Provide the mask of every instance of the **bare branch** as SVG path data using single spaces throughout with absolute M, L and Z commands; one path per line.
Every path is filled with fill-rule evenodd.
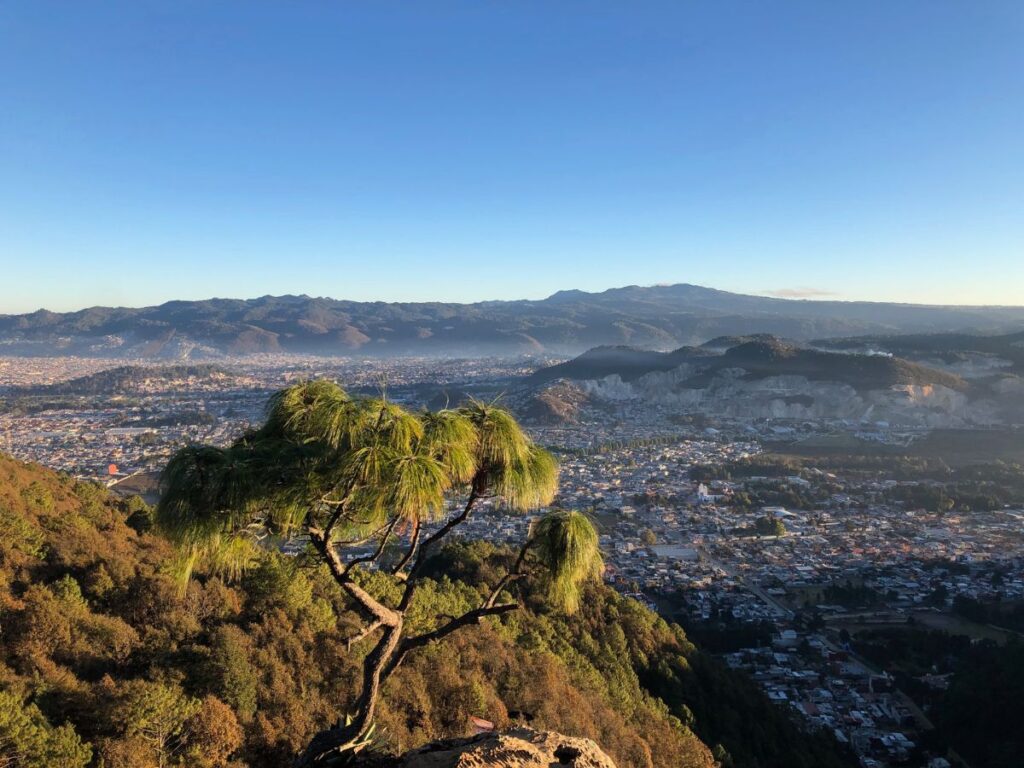
M 406 586 L 398 610 L 404 612 L 409 608 L 417 588 L 417 576 L 426 560 L 432 546 L 469 517 L 475 504 L 480 497 L 478 490 L 479 484 L 479 475 L 473 482 L 472 489 L 462 512 L 450 519 L 437 531 L 422 542 L 406 581 Z
M 484 607 L 493 607 L 502 591 L 513 581 L 523 577 L 525 574 L 522 570 L 528 552 L 534 542 L 534 538 L 531 537 L 524 543 L 514 564 L 511 570 L 502 577 L 495 586 L 487 599 L 484 603 Z
M 374 562 L 380 558 L 387 544 L 394 529 L 401 519 L 397 517 L 384 527 L 383 534 L 378 547 L 372 554 L 364 556 L 357 557 L 348 562 L 345 569 L 346 573 L 350 573 L 354 566 L 367 562 Z
M 337 550 L 325 540 L 322 530 L 311 528 L 309 532 L 311 541 L 328 565 L 332 575 L 341 588 L 355 600 L 362 608 L 383 624 L 389 627 L 399 626 L 401 622 L 401 614 L 389 608 L 376 599 L 360 586 L 351 580 L 349 570 Z
M 468 612 L 459 617 L 455 618 L 436 630 L 405 639 L 400 644 L 398 650 L 385 670 L 385 676 L 391 674 L 402 662 L 409 652 L 440 640 L 460 629 L 473 624 L 479 624 L 484 617 L 501 615 L 515 610 L 520 607 L 518 603 L 505 603 L 497 605 L 486 605 Z
M 327 523 L 324 529 L 325 538 L 329 541 L 334 528 L 344 514 L 346 506 L 352 494 L 356 481 L 352 477 L 340 500 L 335 501 L 335 509 Z M 333 503 L 325 501 L 327 504 Z
M 351 650 L 352 646 L 357 642 L 363 640 L 383 625 L 381 621 L 375 620 L 355 635 L 347 639 L 346 642 L 347 650 Z
M 499 615 L 515 610 L 520 607 L 518 603 L 504 603 L 499 605 L 485 606 L 470 611 L 463 615 L 453 619 L 438 629 L 405 639 L 402 643 L 402 647 L 406 650 L 411 650 L 442 639 L 463 627 L 473 624 L 479 624 L 484 617 Z
M 391 523 L 385 523 L 370 533 L 363 537 L 355 539 L 340 540 L 332 542 L 333 545 L 340 546 L 357 546 L 368 542 L 376 538 L 386 530 Z
M 481 496 L 477 488 L 478 484 L 474 479 L 473 487 L 462 512 L 451 518 L 440 528 L 434 533 L 423 541 L 409 576 L 410 580 L 416 575 L 423 565 L 432 546 L 447 535 L 450 531 L 468 519 L 476 503 Z
M 422 528 L 420 521 L 417 519 L 414 523 L 414 528 L 411 543 L 408 550 L 399 562 L 394 568 L 392 572 L 395 576 L 399 574 L 413 558 L 417 551 Z
M 385 675 L 389 675 L 401 664 L 408 652 L 442 639 L 461 628 L 481 621 L 484 617 L 499 615 L 515 610 L 519 607 L 519 603 L 507 603 L 497 604 L 498 599 L 504 589 L 513 581 L 526 575 L 523 571 L 527 555 L 534 542 L 534 538 L 530 537 L 523 545 L 511 570 L 502 577 L 480 607 L 458 617 L 441 617 L 450 619 L 446 624 L 436 630 L 403 640 L 400 644 L 396 653 L 385 670 Z M 410 599 L 415 590 L 415 584 L 410 583 L 403 598 L 401 612 L 408 608 L 406 598 Z

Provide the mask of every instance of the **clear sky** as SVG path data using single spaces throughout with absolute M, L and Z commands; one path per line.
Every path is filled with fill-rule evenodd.
M 1024 303 L 1024 1 L 919 0 L 635 2 L 493 0 L 373 2 L 147 1 L 88 3 L 8 0 L 0 4 L 0 313 L 108 304 L 141 305 L 177 298 L 300 293 L 366 300 L 472 300 L 545 296 L 560 288 L 602 289 L 619 285 L 689 282 L 742 292 L 946 303 Z

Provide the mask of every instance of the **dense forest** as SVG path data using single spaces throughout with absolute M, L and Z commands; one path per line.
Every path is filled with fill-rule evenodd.
M 179 564 L 170 545 L 148 527 L 149 512 L 139 500 L 119 501 L 99 487 L 0 456 L 0 764 L 27 767 L 272 766 L 284 766 L 356 691 L 365 641 L 351 642 L 360 621 L 321 566 L 267 550 L 242 574 L 197 573 L 183 592 L 175 573 Z M 532 580 L 518 584 L 527 608 L 474 626 L 413 654 L 388 683 L 377 719 L 376 748 L 395 752 L 437 737 L 465 734 L 471 714 L 487 718 L 502 727 L 515 722 L 591 737 L 624 768 L 655 766 L 838 766 L 846 764 L 827 739 L 807 737 L 750 682 L 694 648 L 681 630 L 603 585 L 592 585 L 574 617 L 550 611 Z M 427 629 L 438 614 L 456 614 L 477 601 L 513 554 L 479 542 L 459 542 L 433 560 L 412 619 Z

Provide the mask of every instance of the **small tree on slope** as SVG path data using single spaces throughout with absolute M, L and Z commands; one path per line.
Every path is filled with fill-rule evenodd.
M 366 617 L 366 626 L 354 640 L 380 634 L 364 661 L 362 687 L 351 716 L 317 735 L 297 761 L 296 766 L 324 765 L 364 743 L 372 724 L 382 684 L 409 653 L 469 625 L 518 608 L 504 591 L 532 565 L 544 567 L 551 601 L 570 612 L 576 609 L 581 585 L 601 572 L 597 534 L 587 517 L 577 512 L 553 511 L 534 524 L 513 565 L 479 606 L 422 634 L 407 636 L 404 621 L 423 577 L 425 561 L 443 539 L 469 518 L 480 501 L 491 497 L 517 511 L 549 505 L 557 490 L 558 466 L 552 455 L 535 445 L 506 410 L 476 401 L 462 408 L 412 414 L 383 398 L 353 398 L 333 382 L 313 381 L 294 385 L 272 396 L 264 425 L 224 449 L 202 445 L 182 449 L 170 460 L 161 478 L 162 496 L 157 511 L 157 526 L 180 547 L 184 576 L 200 561 L 229 572 L 239 570 L 250 557 L 254 540 L 268 532 L 282 536 L 305 535 L 335 581 Z M 397 604 L 388 604 L 361 585 L 356 572 L 372 562 L 380 566 L 388 545 L 398 543 L 401 556 L 388 569 L 402 588 Z M 461 496 L 454 513 L 448 514 L 449 502 Z M 345 556 L 355 546 L 365 554 Z

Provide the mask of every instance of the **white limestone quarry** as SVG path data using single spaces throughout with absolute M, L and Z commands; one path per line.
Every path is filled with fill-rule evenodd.
M 931 384 L 914 385 L 910 384 L 860 391 L 844 383 L 832 381 L 813 381 L 801 376 L 779 376 L 754 379 L 744 378 L 746 371 L 738 368 L 720 370 L 703 387 L 683 386 L 696 373 L 690 365 L 684 365 L 670 371 L 649 373 L 632 382 L 624 382 L 618 374 L 582 383 L 588 395 L 604 401 L 645 401 L 680 413 L 699 412 L 733 418 L 820 419 L 868 420 L 929 427 L 950 427 L 998 423 L 998 409 L 993 402 L 983 400 L 971 402 L 965 394 L 943 386 Z

